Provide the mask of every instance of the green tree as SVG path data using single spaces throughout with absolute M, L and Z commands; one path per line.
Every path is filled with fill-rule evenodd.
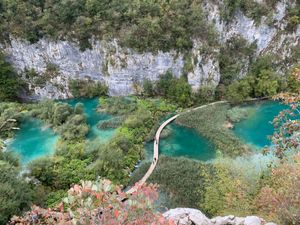
M 247 79 L 242 79 L 244 80 L 236 81 L 230 85 L 229 86 L 226 92 L 226 99 L 235 104 L 241 103 L 242 102 L 246 99 L 250 97 L 252 90 L 252 88 Z
M 250 74 L 255 75 L 253 76 L 257 76 L 262 72 L 260 71 L 267 70 L 271 70 L 271 71 L 275 68 L 276 56 L 271 54 L 266 55 L 262 56 L 261 56 L 256 59 L 255 62 L 253 62 L 250 68 Z
M 87 124 L 86 123 L 86 119 L 84 115 L 81 115 L 78 114 L 71 116 L 67 122 L 62 126 L 61 131 L 61 136 L 63 140 L 81 140 L 85 138 L 89 130 L 89 128 Z
M 66 122 L 68 118 L 72 113 L 73 109 L 67 104 L 62 103 L 58 103 L 54 105 L 54 109 L 52 117 L 53 123 L 56 127 L 57 126 L 61 125 Z
M 84 107 L 83 103 L 77 103 L 74 108 L 74 113 L 77 114 L 83 114 L 84 112 Z
M 175 102 L 181 106 L 185 106 L 186 107 L 191 105 L 192 103 L 192 91 L 191 87 L 188 83 L 184 77 L 180 77 L 182 78 L 178 79 L 175 85 L 174 92 L 171 98 L 173 98 Z
M 167 97 L 166 96 L 170 95 L 170 90 L 173 83 L 173 73 L 172 75 L 171 71 L 167 71 L 165 74 L 161 75 L 159 80 L 157 81 L 156 86 L 156 91 L 159 95 L 163 96 Z
M 258 76 L 256 80 L 256 84 L 254 88 L 256 98 L 257 97 L 272 96 L 278 93 L 279 88 L 279 84 L 278 77 L 275 73 L 269 70 L 262 70 L 260 74 Z
M 150 80 L 146 79 L 143 82 L 143 94 L 147 97 L 153 97 L 154 93 L 154 88 L 153 84 Z
M 208 102 L 212 102 L 215 98 L 215 87 L 207 85 L 203 86 L 201 86 L 195 96 L 195 102 L 202 104 Z
M 53 169 L 54 167 L 54 162 L 52 158 L 51 159 L 45 158 L 41 158 L 36 160 L 35 160 L 28 165 L 30 171 L 30 175 L 36 178 L 41 182 L 44 184 L 42 185 L 50 186 L 53 184 L 56 178 L 56 175 Z
M 5 59 L 4 55 L 0 52 L 0 101 L 13 101 L 17 99 L 21 87 L 21 83 L 19 79 L 17 74 L 12 67 Z
M 4 161 L 0 161 L 0 219 L 0 224 L 5 224 L 12 215 L 20 214 L 24 210 L 28 209 L 30 205 L 32 198 L 33 194 L 28 184 L 21 178 L 18 175 L 19 172 L 17 168 Z

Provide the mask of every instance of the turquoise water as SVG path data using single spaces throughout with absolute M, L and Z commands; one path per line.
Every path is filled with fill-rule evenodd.
M 274 130 L 273 126 L 271 123 L 273 120 L 279 113 L 281 111 L 288 108 L 286 105 L 280 104 L 279 102 L 267 101 L 269 102 L 264 102 L 254 103 L 251 107 L 255 109 L 253 113 L 246 119 L 240 122 L 235 124 L 234 130 L 235 134 L 247 143 L 248 143 L 259 148 L 261 148 L 267 145 L 270 145 L 270 141 L 268 138 L 268 136 L 273 134 Z
M 32 119 L 28 119 L 21 124 L 20 129 L 16 134 L 11 144 L 7 147 L 20 155 L 22 164 L 26 164 L 31 161 L 37 158 L 47 155 L 53 154 L 55 149 L 55 145 L 59 137 L 49 128 L 44 128 L 42 122 Z M 93 99 L 76 99 L 66 100 L 62 101 L 74 106 L 79 102 L 83 103 L 85 112 L 90 129 L 87 138 L 91 140 L 96 138 L 102 141 L 108 141 L 113 135 L 116 129 L 111 129 L 99 130 L 97 127 L 97 123 L 102 120 L 106 120 L 111 118 L 111 116 L 106 114 L 96 112 L 96 109 L 99 103 L 98 97 Z
M 17 131 L 14 139 L 8 147 L 11 150 L 19 154 L 20 155 L 22 164 L 26 164 L 31 161 L 39 157 L 53 154 L 58 137 L 52 130 L 53 129 L 43 127 L 42 121 L 35 120 L 31 120 L 27 120 L 22 123 L 20 127 L 21 129 Z
M 97 107 L 99 104 L 99 98 L 90 98 L 92 99 L 86 98 L 80 98 L 76 99 L 72 99 L 64 100 L 62 101 L 65 102 L 69 104 L 74 107 L 77 103 L 82 103 L 84 107 L 84 111 L 87 118 L 87 122 L 90 127 L 90 131 L 87 136 L 89 139 L 93 139 L 97 138 L 101 140 L 102 141 L 106 141 L 110 139 L 113 135 L 115 133 L 115 129 L 98 129 L 97 126 L 98 122 L 101 121 L 107 120 L 112 118 L 112 116 L 104 113 L 100 113 L 96 111 Z
M 175 157 L 184 157 L 206 161 L 215 158 L 216 154 L 213 145 L 207 140 L 201 136 L 199 136 L 195 130 L 180 126 L 174 123 L 167 126 L 171 131 L 170 135 L 160 140 L 160 154 Z M 15 138 L 9 146 L 10 149 L 20 154 L 22 162 L 25 164 L 32 160 L 45 155 L 52 154 L 55 148 L 55 144 L 58 138 L 50 128 L 43 128 L 43 124 L 37 120 L 26 120 L 21 125 L 20 129 L 16 134 Z M 271 122 L 278 113 L 288 107 L 276 102 L 262 102 L 251 105 L 255 110 L 247 119 L 235 124 L 234 132 L 239 137 L 246 142 L 260 148 L 270 144 L 270 142 L 267 137 L 273 134 L 273 127 Z M 103 113 L 98 113 L 96 109 L 99 103 L 98 98 L 92 99 L 72 99 L 63 101 L 75 106 L 79 102 L 83 103 L 85 113 L 87 117 L 87 122 L 91 128 L 87 138 L 92 139 L 98 138 L 101 141 L 108 141 L 113 135 L 116 129 L 98 129 L 97 125 L 99 121 L 107 120 L 112 118 L 111 116 Z M 153 142 L 148 142 L 146 146 L 148 158 L 151 158 L 153 153 Z
M 274 130 L 272 123 L 273 119 L 283 110 L 289 107 L 278 102 L 268 101 L 263 102 L 258 102 L 246 106 L 253 108 L 249 117 L 235 124 L 234 131 L 237 136 L 247 143 L 252 145 L 257 148 L 261 148 L 267 145 L 271 145 L 268 136 L 273 134 Z M 196 131 L 191 129 L 180 126 L 174 123 L 167 126 L 173 132 L 167 137 L 160 140 L 160 154 L 162 154 L 173 157 L 186 157 L 188 158 L 206 161 L 215 158 L 216 156 L 213 145 L 203 137 L 199 136 Z M 153 141 L 146 144 L 148 160 L 152 158 L 153 150 Z
M 159 148 L 160 154 L 162 154 L 173 157 L 184 157 L 199 160 L 206 161 L 215 158 L 215 151 L 213 146 L 208 140 L 203 137 L 198 135 L 196 131 L 192 129 L 177 125 L 175 122 L 167 126 L 171 131 L 171 133 L 168 137 L 160 139 L 160 144 Z M 152 157 L 153 151 L 153 142 L 146 143 L 147 155 L 148 159 Z

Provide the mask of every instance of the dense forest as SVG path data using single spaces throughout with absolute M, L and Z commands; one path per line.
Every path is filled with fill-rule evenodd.
M 26 1 L 18 0 L 12 1 L 1 1 L 0 6 L 0 16 L 1 20 L 0 31 L 2 41 L 8 38 L 10 34 L 19 37 L 24 38 L 33 43 L 43 37 L 47 37 L 55 39 L 69 39 L 79 41 L 82 50 L 91 47 L 89 40 L 94 36 L 101 39 L 109 39 L 118 38 L 123 45 L 133 48 L 139 51 L 155 51 L 159 50 L 168 51 L 172 49 L 183 51 L 189 50 L 193 44 L 192 40 L 196 38 L 204 40 L 210 45 L 217 45 L 214 27 L 208 23 L 203 8 L 205 1 L 201 0 L 190 0 L 186 1 L 174 0 L 153 1 L 143 0 L 115 0 L 111 1 L 107 0 L 100 1 L 94 0 L 81 0 L 77 1 L 67 0 L 63 1 L 49 0 L 30 0 Z M 259 3 L 254 0 L 226 0 L 221 4 L 222 16 L 225 21 L 230 21 L 237 9 L 241 9 L 246 15 L 258 22 L 263 15 L 269 15 L 275 7 L 277 0 L 269 0 Z M 299 23 L 300 11 L 298 6 L 294 6 L 289 9 L 288 29 L 293 30 Z

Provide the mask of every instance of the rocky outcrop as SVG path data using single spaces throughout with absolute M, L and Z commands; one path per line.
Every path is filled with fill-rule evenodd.
M 175 208 L 177 209 L 172 209 L 164 213 L 163 216 L 167 219 L 171 219 L 177 225 L 277 225 L 274 223 L 268 223 L 261 218 L 254 216 L 240 217 L 236 217 L 232 215 L 221 217 L 216 217 L 212 219 L 207 218 L 200 210 L 193 209 L 187 208 Z
M 194 90 L 205 84 L 216 86 L 220 79 L 220 73 L 218 57 L 219 47 L 217 46 L 205 50 L 205 41 L 195 39 L 193 48 L 188 56 L 173 51 L 169 52 L 146 53 L 139 53 L 127 48 L 120 47 L 116 39 L 110 42 L 91 40 L 92 48 L 81 52 L 76 43 L 65 41 L 52 41 L 45 38 L 34 44 L 11 37 L 10 44 L 2 46 L 13 66 L 20 72 L 26 69 L 34 69 L 40 76 L 44 76 L 48 64 L 57 66 L 58 72 L 55 76 L 47 77 L 45 83 L 41 86 L 24 77 L 30 88 L 34 97 L 39 98 L 65 98 L 72 97 L 68 85 L 70 79 L 91 79 L 106 83 L 109 87 L 109 95 L 128 95 L 138 92 L 144 79 L 155 81 L 159 79 L 160 75 L 169 70 L 177 77 L 181 75 L 183 71 L 187 73 L 188 81 Z M 237 11 L 231 22 L 226 22 L 221 19 L 220 5 L 214 1 L 204 1 L 203 9 L 207 15 L 208 22 L 213 24 L 217 33 L 220 45 L 229 39 L 237 36 L 242 37 L 250 43 L 257 43 L 256 56 L 270 52 L 278 54 L 282 61 L 282 67 L 287 69 L 290 65 L 287 59 L 291 56 L 293 48 L 300 45 L 300 26 L 293 32 L 285 32 L 287 23 L 285 18 L 289 1 L 283 0 L 277 3 L 271 25 L 266 17 L 262 17 L 260 23 L 258 23 L 244 15 L 241 11 Z M 240 73 L 240 77 L 246 74 L 249 61 L 241 59 L 243 66 Z M 186 63 L 190 64 L 187 72 Z
M 156 55 L 149 53 L 139 54 L 131 50 L 120 48 L 115 41 L 110 43 L 95 41 L 92 50 L 80 51 L 78 46 L 74 43 L 63 41 L 54 42 L 44 39 L 34 44 L 30 44 L 24 41 L 12 38 L 10 46 L 6 47 L 6 51 L 12 64 L 20 71 L 32 68 L 40 74 L 44 73 L 49 63 L 56 65 L 60 73 L 55 77 L 56 81 L 58 76 L 61 84 L 66 84 L 69 79 L 87 79 L 98 80 L 105 83 L 109 86 L 109 91 L 111 95 L 126 95 L 134 93 L 133 85 L 138 84 L 146 78 L 152 81 L 158 80 L 160 74 L 164 73 L 168 70 L 171 70 L 175 76 L 180 76 L 184 63 L 181 55 L 175 57 L 175 53 L 164 53 L 160 52 Z M 34 90 L 37 95 L 42 96 L 48 95 L 45 89 L 49 90 L 49 85 L 44 88 Z M 55 97 L 68 97 L 63 92 L 68 92 L 68 90 L 63 89 L 62 93 Z M 48 83 L 57 83 L 51 78 Z M 58 89 L 54 90 L 58 93 Z

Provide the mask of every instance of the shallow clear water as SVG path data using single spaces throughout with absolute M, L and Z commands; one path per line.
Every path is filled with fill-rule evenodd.
M 208 140 L 201 136 L 199 136 L 195 130 L 188 128 L 173 123 L 167 126 L 171 131 L 171 133 L 168 137 L 160 139 L 160 144 L 159 148 L 160 154 L 162 154 L 173 157 L 184 157 L 199 160 L 206 161 L 215 158 L 215 151 L 213 146 Z M 153 151 L 153 142 L 146 143 L 147 155 L 148 159 L 152 157 Z
M 55 145 L 59 137 L 49 128 L 44 128 L 42 122 L 37 120 L 29 119 L 23 122 L 20 127 L 21 128 L 16 134 L 14 138 L 7 148 L 13 151 L 20 155 L 22 164 L 26 164 L 31 161 L 35 159 L 46 155 L 53 154 L 55 149 Z M 74 106 L 79 102 L 83 103 L 85 113 L 87 117 L 87 122 L 90 127 L 90 131 L 87 137 L 89 139 L 93 139 L 97 138 L 101 141 L 108 141 L 113 135 L 116 129 L 111 129 L 99 130 L 97 127 L 97 123 L 102 120 L 106 120 L 111 118 L 111 116 L 106 114 L 96 112 L 96 109 L 99 103 L 99 98 L 94 98 L 92 99 L 72 99 L 62 101 Z
M 245 106 L 253 108 L 249 117 L 234 125 L 234 133 L 240 138 L 247 143 L 250 144 L 259 149 L 267 145 L 271 145 L 268 136 L 273 134 L 274 130 L 272 123 L 273 119 L 283 110 L 289 107 L 278 102 L 270 101 L 265 101 L 263 102 L 258 102 Z M 205 161 L 216 158 L 216 154 L 213 145 L 204 138 L 198 135 L 196 131 L 191 129 L 180 126 L 174 123 L 167 126 L 172 131 L 171 135 L 166 138 L 161 139 L 160 144 L 160 153 L 168 156 L 177 157 L 181 157 L 179 156 Z M 150 161 L 153 153 L 153 142 L 146 143 L 147 157 Z
M 82 103 L 84 107 L 84 111 L 87 118 L 87 122 L 90 127 L 90 131 L 88 134 L 88 138 L 91 139 L 98 138 L 102 141 L 106 141 L 110 139 L 113 135 L 115 131 L 115 129 L 98 129 L 97 126 L 98 122 L 101 121 L 107 120 L 112 118 L 112 116 L 104 113 L 100 113 L 96 111 L 97 107 L 99 104 L 99 98 L 80 98 L 76 99 L 72 99 L 64 100 L 62 101 L 65 102 L 69 104 L 74 107 L 77 103 Z
M 10 149 L 20 155 L 22 164 L 26 164 L 31 161 L 39 157 L 53 154 L 56 142 L 59 136 L 54 133 L 52 129 L 44 127 L 41 121 L 30 119 L 32 120 L 27 120 L 22 123 L 20 127 L 21 129 L 17 131 L 14 139 L 8 147 Z
M 256 147 L 261 148 L 267 145 L 270 145 L 270 141 L 268 138 L 268 136 L 273 134 L 274 130 L 272 123 L 273 119 L 279 114 L 279 112 L 289 107 L 278 102 L 268 101 L 269 102 L 264 102 L 254 103 L 251 107 L 255 109 L 248 118 L 240 122 L 235 124 L 234 131 L 236 135 L 246 142 Z
M 172 157 L 184 157 L 206 161 L 215 158 L 216 154 L 213 145 L 203 137 L 198 135 L 195 130 L 180 126 L 174 123 L 167 126 L 171 131 L 170 135 L 160 140 L 160 153 Z M 25 120 L 22 124 L 14 139 L 8 147 L 14 151 L 20 154 L 22 162 L 25 164 L 34 159 L 53 153 L 58 136 L 49 128 L 43 128 L 43 124 L 37 120 Z M 276 102 L 261 102 L 255 103 L 251 106 L 255 109 L 251 115 L 246 119 L 240 122 L 235 124 L 234 132 L 239 137 L 246 142 L 260 148 L 270 144 L 270 142 L 267 137 L 274 132 L 271 122 L 279 112 L 288 107 Z M 91 99 L 72 99 L 63 101 L 75 106 L 79 102 L 83 103 L 85 113 L 87 117 L 87 122 L 91 128 L 87 138 L 92 139 L 98 138 L 102 141 L 108 141 L 113 135 L 116 129 L 98 129 L 97 125 L 99 121 L 107 120 L 112 118 L 111 116 L 103 113 L 98 113 L 96 109 L 99 103 L 98 97 Z M 147 158 L 151 159 L 153 152 L 153 142 L 146 143 L 147 154 Z

